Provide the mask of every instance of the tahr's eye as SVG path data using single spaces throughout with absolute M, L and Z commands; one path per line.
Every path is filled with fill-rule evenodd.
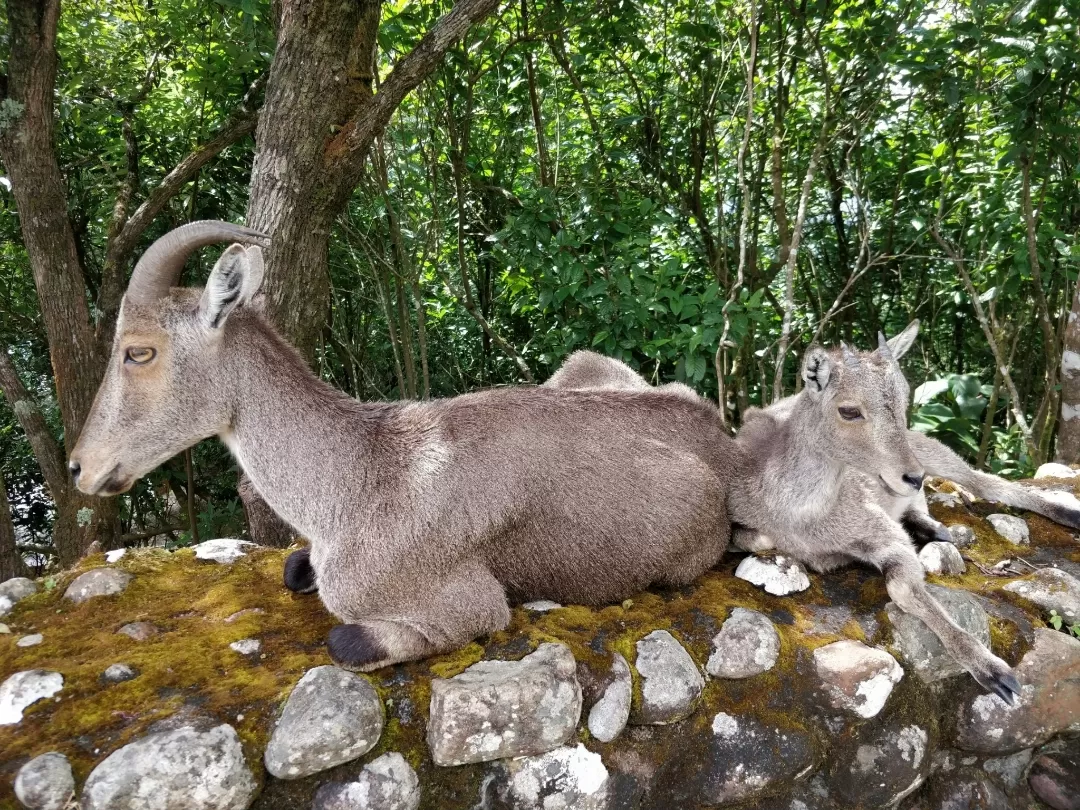
M 145 347 L 129 347 L 125 353 L 125 363 L 140 365 L 148 363 L 156 356 L 156 352 L 153 348 Z
M 846 406 L 838 408 L 839 415 L 846 421 L 856 421 L 861 420 L 864 418 L 862 413 L 859 408 Z

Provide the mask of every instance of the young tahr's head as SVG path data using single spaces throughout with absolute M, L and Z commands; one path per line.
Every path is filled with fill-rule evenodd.
M 222 222 L 203 221 L 180 227 L 157 240 L 137 263 L 120 309 L 112 351 L 93 405 L 68 463 L 75 486 L 87 494 L 114 495 L 128 490 L 136 479 L 202 439 L 227 429 L 231 415 L 231 390 L 225 344 L 226 327 L 230 314 L 248 304 L 262 283 L 263 265 L 260 244 L 268 239 L 255 231 Z M 204 289 L 175 288 L 189 253 L 210 243 L 236 240 L 256 245 L 233 244 L 222 253 Z

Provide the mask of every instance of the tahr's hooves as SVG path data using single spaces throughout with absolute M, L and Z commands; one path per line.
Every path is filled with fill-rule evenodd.
M 1060 524 L 1073 529 L 1080 529 L 1080 509 L 1062 505 L 1063 506 L 1055 506 L 1051 511 L 1053 512 L 1047 516 Z
M 939 542 L 954 543 L 954 539 L 948 528 L 942 524 L 938 524 L 934 534 L 934 539 Z
M 1016 699 L 1021 694 L 1021 685 L 1012 673 L 1006 667 L 1005 671 L 992 671 L 985 676 L 977 679 L 984 688 L 995 694 L 1010 706 L 1015 705 Z
M 388 657 L 388 653 L 376 639 L 370 628 L 357 624 L 341 624 L 333 627 L 329 634 L 327 644 L 330 657 L 337 665 L 350 670 L 363 671 L 379 668 Z
M 290 554 L 285 563 L 283 577 L 285 586 L 293 592 L 305 594 L 314 593 L 317 589 L 315 573 L 310 561 L 310 551 L 306 549 L 300 549 Z

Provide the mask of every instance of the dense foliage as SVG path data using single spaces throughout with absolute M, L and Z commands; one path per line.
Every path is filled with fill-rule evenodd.
M 924 330 L 907 368 L 915 393 L 915 423 L 988 468 L 1018 474 L 1052 456 L 1060 409 L 1063 343 L 1080 261 L 1079 9 L 1074 2 L 804 0 L 784 3 L 603 0 L 588 3 L 521 0 L 478 25 L 404 103 L 368 158 L 366 172 L 331 240 L 332 304 L 316 359 L 324 378 L 364 399 L 443 396 L 490 385 L 544 380 L 571 350 L 590 347 L 624 359 L 653 381 L 682 380 L 714 398 L 721 369 L 731 416 L 795 390 L 801 351 L 814 340 L 868 345 L 919 317 Z M 102 252 L 119 189 L 131 180 L 145 193 L 224 120 L 274 56 L 269 4 L 252 0 L 167 0 L 129 4 L 82 0 L 64 5 L 58 34 L 57 150 L 89 287 L 107 260 Z M 9 182 L 0 189 L 0 340 L 59 436 L 47 342 Z M 193 218 L 242 219 L 253 152 L 251 136 L 222 152 L 173 198 L 142 241 Z M 26 544 L 47 547 L 49 510 L 40 475 L 9 403 L 0 399 L 0 451 L 14 519 Z M 216 442 L 194 451 L 196 509 L 204 535 L 242 531 L 234 467 Z M 151 529 L 180 524 L 187 497 L 184 459 L 175 459 L 125 496 L 122 517 L 130 542 Z M 383 6 L 378 43 L 382 78 L 449 5 L 399 2 Z M 11 47 L 6 27 L 0 28 L 0 62 Z M 0 104 L 0 128 L 20 110 Z M 189 279 L 201 281 L 212 256 Z

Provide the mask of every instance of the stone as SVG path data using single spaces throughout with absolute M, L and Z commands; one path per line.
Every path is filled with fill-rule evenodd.
M 641 725 L 663 725 L 673 723 L 685 718 L 691 713 L 704 688 L 704 679 L 696 664 L 679 642 L 667 631 L 657 630 L 639 640 L 636 645 L 637 655 L 635 664 L 641 683 L 641 697 L 640 706 L 632 715 L 631 722 Z
M 780 555 L 773 557 L 765 557 L 749 556 L 740 562 L 735 572 L 736 576 L 762 588 L 771 595 L 785 595 L 809 589 L 810 582 L 804 568 L 798 562 Z
M 1004 514 L 991 514 L 986 517 L 997 533 L 1013 544 L 1026 545 L 1030 544 L 1030 532 L 1027 524 L 1022 518 Z
M 375 746 L 381 736 L 385 721 L 382 701 L 366 678 L 337 667 L 326 665 L 308 670 L 293 689 L 275 726 L 264 756 L 267 769 L 273 776 L 282 779 L 298 779 L 359 758 Z
M 927 497 L 928 504 L 935 504 L 950 508 L 958 508 L 962 506 L 963 502 L 961 498 L 957 493 L 951 492 L 932 492 Z
M 974 545 L 976 541 L 976 537 L 974 531 L 971 527 L 964 524 L 956 524 L 948 527 L 950 533 L 954 544 L 961 549 L 970 547 Z
M 22 720 L 24 710 L 39 700 L 49 698 L 62 690 L 64 681 L 61 673 L 42 670 L 30 670 L 15 673 L 6 679 L 0 686 L 0 725 L 14 725 Z
M 609 806 L 609 776 L 599 754 L 591 752 L 580 744 L 562 747 L 543 754 L 510 760 L 504 763 L 505 779 L 499 790 L 500 799 L 515 810 L 606 810 Z
M 36 593 L 38 589 L 36 584 L 30 579 L 23 577 L 14 577 L 0 583 L 0 596 L 7 599 L 14 604 Z
M 966 570 L 966 565 L 958 548 L 952 543 L 934 541 L 926 544 L 920 551 L 918 556 L 926 573 L 938 575 L 956 575 L 963 574 Z
M 742 608 L 734 608 L 712 641 L 712 653 L 706 665 L 706 672 L 715 677 L 737 679 L 752 677 L 772 669 L 778 660 L 780 649 L 780 637 L 773 623 L 765 616 L 759 612 Z
M 264 614 L 266 612 L 261 608 L 244 608 L 232 614 L 225 619 L 225 623 L 233 623 L 249 616 Z
M 944 778 L 935 778 L 929 791 L 929 807 L 935 810 L 1012 810 L 1006 795 L 987 774 L 973 768 L 962 768 Z
M 98 568 L 86 572 L 77 577 L 69 586 L 65 593 L 65 597 L 78 605 L 92 598 L 114 595 L 126 589 L 132 578 L 132 574 L 113 568 Z
M 478 662 L 453 678 L 432 680 L 427 740 L 435 765 L 446 766 L 489 761 L 511 757 L 543 754 L 563 745 L 575 733 L 582 707 L 582 692 L 576 676 L 576 662 L 569 648 L 563 644 L 545 643 L 519 661 L 489 660 Z
M 226 723 L 201 730 L 189 725 L 148 734 L 116 750 L 94 768 L 83 787 L 80 809 L 85 810 L 241 810 L 248 808 L 259 787 L 244 759 L 241 742 L 235 730 Z
M 142 621 L 127 624 L 121 627 L 117 632 L 128 636 L 134 640 L 140 642 L 145 641 L 158 634 L 158 630 L 152 623 Z
M 618 737 L 625 727 L 629 717 L 632 699 L 632 678 L 629 666 L 621 654 L 615 652 L 612 667 L 612 680 L 590 710 L 587 723 L 590 734 L 599 741 L 607 743 Z
M 1080 624 L 1080 580 L 1064 571 L 1053 567 L 1040 568 L 1031 578 L 1011 582 L 1003 586 L 1005 590 L 1023 597 L 1047 611 L 1056 611 L 1058 615 L 1063 617 L 1067 625 Z
M 893 629 L 893 639 L 895 647 L 906 664 L 911 667 L 922 681 L 929 683 L 964 673 L 964 669 L 946 649 L 941 641 L 922 620 L 903 611 L 894 602 L 886 604 L 885 612 Z M 990 629 L 988 616 L 976 598 L 966 591 L 927 584 L 927 589 L 957 625 L 970 633 L 989 648 L 990 644 Z
M 259 652 L 261 648 L 261 643 L 258 639 L 250 638 L 246 638 L 230 643 L 229 647 L 236 652 L 242 655 L 253 655 Z
M 43 635 L 39 633 L 24 636 L 16 641 L 16 646 L 21 647 L 29 647 L 38 645 L 43 642 Z
M 137 669 L 125 663 L 117 663 L 109 666 L 102 674 L 102 680 L 109 683 L 118 683 L 132 680 L 137 677 L 139 673 Z
M 898 726 L 888 725 L 876 728 L 874 733 L 865 739 L 858 735 L 849 741 L 838 754 L 830 773 L 830 788 L 843 803 L 857 807 L 876 808 L 892 807 L 916 790 L 926 780 L 931 764 L 929 731 L 916 723 L 902 723 Z
M 0 634 L 10 634 L 11 632 L 10 627 L 6 624 L 0 622 Z
M 1051 478 L 1067 479 L 1076 477 L 1080 474 L 1080 470 L 1075 470 L 1066 465 L 1058 463 L 1044 463 L 1035 471 L 1034 479 Z
M 673 757 L 661 779 L 671 792 L 670 803 L 659 803 L 653 806 L 667 808 L 727 806 L 736 803 L 747 803 L 741 806 L 755 807 L 757 799 L 777 792 L 785 786 L 805 776 L 815 767 L 817 760 L 812 737 L 799 727 L 779 728 L 764 722 L 754 715 L 719 712 L 713 716 L 703 731 L 707 738 L 703 750 L 694 749 L 692 756 Z
M 59 752 L 49 752 L 36 757 L 21 767 L 15 778 L 14 789 L 16 797 L 23 806 L 29 810 L 63 810 L 73 796 L 75 789 L 75 782 L 71 767 L 66 757 Z
M 192 547 L 197 559 L 211 561 L 221 564 L 230 564 L 244 556 L 249 552 L 257 548 L 257 544 L 252 542 L 233 538 L 221 538 L 202 542 Z
M 1022 783 L 1033 756 L 1033 749 L 1028 748 L 1006 756 L 986 759 L 983 763 L 983 770 L 995 776 L 1009 789 L 1014 789 Z
M 1028 782 L 1033 793 L 1042 801 L 1055 810 L 1080 810 L 1080 739 L 1073 737 L 1054 742 L 1039 751 L 1031 765 Z
M 956 746 L 964 750 L 993 755 L 1007 754 L 1044 743 L 1060 733 L 1080 730 L 1080 641 L 1061 632 L 1038 627 L 1034 632 L 1034 643 L 1015 669 L 1015 674 L 1021 685 L 1021 692 L 1011 707 L 994 694 L 982 694 L 961 703 L 957 710 Z
M 105 555 L 106 561 L 109 564 L 114 564 L 124 557 L 127 551 L 127 548 L 121 548 L 108 551 Z
M 903 677 L 903 670 L 895 659 L 886 651 L 870 647 L 855 640 L 842 640 L 815 649 L 813 655 L 814 667 L 821 688 L 831 706 L 865 719 L 876 716 L 884 706 L 894 687 Z
M 525 609 L 534 612 L 547 612 L 563 607 L 560 604 L 549 600 L 537 600 L 531 602 L 525 603 L 521 606 Z
M 400 753 L 389 752 L 366 764 L 355 781 L 347 783 L 333 782 L 322 785 L 315 795 L 311 810 L 418 810 L 421 798 L 421 791 L 417 774 Z

